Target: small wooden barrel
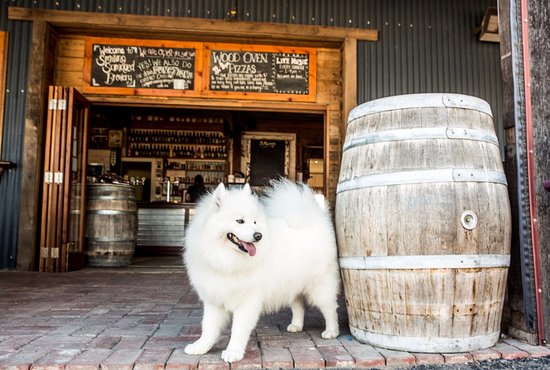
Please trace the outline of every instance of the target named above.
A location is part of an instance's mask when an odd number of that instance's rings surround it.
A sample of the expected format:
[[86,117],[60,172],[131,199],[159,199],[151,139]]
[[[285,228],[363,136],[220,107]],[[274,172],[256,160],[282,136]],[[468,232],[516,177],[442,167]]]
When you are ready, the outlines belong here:
[[353,109],[349,116],[336,198],[335,213],[338,247],[351,333],[359,341],[384,348],[416,352],[461,352],[491,347],[498,339],[510,256],[511,218],[507,186],[490,108],[486,102],[474,97],[452,94],[416,94],[384,98],[366,103]]
[[137,231],[137,209],[134,190],[132,186],[121,184],[87,184],[86,254],[89,266],[113,267],[126,266],[131,263],[135,247]]

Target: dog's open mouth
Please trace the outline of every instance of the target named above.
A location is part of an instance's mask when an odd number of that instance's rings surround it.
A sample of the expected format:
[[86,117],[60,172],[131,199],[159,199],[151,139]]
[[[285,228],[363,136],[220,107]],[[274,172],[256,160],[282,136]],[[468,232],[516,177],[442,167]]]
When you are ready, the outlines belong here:
[[227,239],[229,240],[234,244],[242,251],[249,254],[249,256],[254,256],[256,253],[256,248],[254,244],[250,242],[246,242],[242,240],[239,239],[236,235],[232,233],[228,233],[227,235]]

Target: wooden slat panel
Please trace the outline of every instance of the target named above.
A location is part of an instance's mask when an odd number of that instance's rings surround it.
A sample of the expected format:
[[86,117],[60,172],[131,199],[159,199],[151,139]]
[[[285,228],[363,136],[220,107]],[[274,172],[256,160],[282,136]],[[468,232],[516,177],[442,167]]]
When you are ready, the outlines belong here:
[[85,49],[85,43],[83,39],[79,37],[64,37],[59,40],[57,48],[57,55],[60,57],[72,58],[81,59],[84,57]]

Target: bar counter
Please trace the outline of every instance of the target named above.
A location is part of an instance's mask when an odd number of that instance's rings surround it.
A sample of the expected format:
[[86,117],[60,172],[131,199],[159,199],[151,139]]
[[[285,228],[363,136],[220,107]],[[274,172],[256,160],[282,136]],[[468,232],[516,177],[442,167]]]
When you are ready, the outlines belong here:
[[138,228],[136,246],[136,252],[151,255],[181,255],[184,244],[184,234],[189,222],[193,215],[195,210],[195,203],[178,203],[162,201],[156,202],[148,202],[138,203]]

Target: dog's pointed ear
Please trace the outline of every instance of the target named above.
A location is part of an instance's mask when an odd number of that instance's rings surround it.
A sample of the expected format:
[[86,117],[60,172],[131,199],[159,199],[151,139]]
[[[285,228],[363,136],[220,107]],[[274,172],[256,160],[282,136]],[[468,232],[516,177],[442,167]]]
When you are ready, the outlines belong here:
[[215,202],[218,207],[221,207],[222,202],[225,197],[226,193],[226,191],[225,187],[223,183],[220,183],[216,188],[213,194],[213,197]]
[[248,194],[252,194],[252,191],[250,186],[249,183],[246,183],[243,188],[243,191],[247,193]]

